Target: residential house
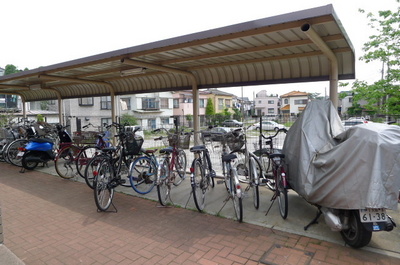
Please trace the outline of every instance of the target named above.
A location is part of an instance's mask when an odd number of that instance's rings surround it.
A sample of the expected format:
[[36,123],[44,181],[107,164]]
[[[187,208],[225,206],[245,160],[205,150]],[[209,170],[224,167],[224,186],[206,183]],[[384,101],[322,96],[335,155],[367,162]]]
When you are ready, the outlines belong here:
[[291,116],[296,116],[302,112],[309,101],[309,93],[297,91],[294,91],[281,95],[281,102],[282,102],[280,110],[281,110],[281,114],[286,117]]
[[252,115],[254,112],[254,101],[252,101],[247,97],[236,97],[236,99],[233,105],[238,109],[240,109],[240,110],[244,117],[248,117]]
[[215,113],[220,113],[224,111],[226,109],[232,113],[234,113],[233,110],[233,100],[236,96],[233,94],[221,91],[217,89],[213,88],[211,89],[206,90],[209,94],[209,98],[211,98],[213,102],[215,110]]
[[264,116],[272,118],[277,118],[280,113],[280,100],[278,96],[279,95],[268,95],[266,90],[262,90],[257,93],[255,98],[254,100],[255,110],[255,114],[258,116]]
[[[187,115],[193,115],[193,94],[191,90],[185,90],[173,92],[173,115],[178,117],[180,124],[183,124],[192,127],[191,121]],[[202,125],[205,121],[205,110],[209,94],[207,91],[199,90],[199,110],[200,124]]]

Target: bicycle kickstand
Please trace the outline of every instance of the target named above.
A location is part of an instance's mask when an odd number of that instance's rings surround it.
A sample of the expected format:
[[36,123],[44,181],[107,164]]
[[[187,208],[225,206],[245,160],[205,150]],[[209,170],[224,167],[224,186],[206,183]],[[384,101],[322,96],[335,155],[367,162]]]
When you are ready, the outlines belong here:
[[218,210],[217,217],[219,215],[222,210],[225,206],[226,204],[230,199],[231,195],[227,195],[229,196],[223,201],[224,203],[219,211]]

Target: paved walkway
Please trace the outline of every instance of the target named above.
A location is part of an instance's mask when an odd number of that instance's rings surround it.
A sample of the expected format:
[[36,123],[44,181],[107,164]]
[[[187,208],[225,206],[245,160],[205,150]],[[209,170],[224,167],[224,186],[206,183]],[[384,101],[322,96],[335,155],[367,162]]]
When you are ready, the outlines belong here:
[[19,173],[19,168],[0,162],[0,199],[3,221],[4,245],[27,265],[36,264],[47,264],[51,265],[66,264],[226,264],[400,264],[400,259],[364,250],[357,250],[334,243],[281,231],[248,223],[243,223],[178,207],[163,208],[155,201],[120,193],[116,194],[114,201],[118,209],[118,213],[101,213],[96,211],[92,191],[83,183],[64,179],[36,171]]

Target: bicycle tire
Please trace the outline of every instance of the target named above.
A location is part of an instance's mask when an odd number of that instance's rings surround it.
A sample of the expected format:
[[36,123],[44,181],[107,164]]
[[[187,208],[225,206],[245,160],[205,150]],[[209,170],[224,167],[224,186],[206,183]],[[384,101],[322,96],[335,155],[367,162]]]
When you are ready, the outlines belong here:
[[79,175],[83,178],[85,178],[85,171],[86,167],[90,161],[93,157],[99,154],[100,150],[101,149],[95,146],[85,146],[85,147],[81,149],[77,156],[76,161],[76,168]]
[[257,171],[256,164],[254,157],[250,156],[249,159],[249,173],[250,183],[249,183],[251,190],[252,188],[253,200],[253,204],[256,210],[257,209],[259,208],[259,176]]
[[284,185],[284,183],[282,177],[282,166],[278,166],[276,174],[277,178],[276,183],[276,191],[278,194],[277,199],[278,197],[278,205],[280,214],[283,219],[286,219],[288,215],[288,192]]
[[147,157],[139,157],[133,161],[130,165],[129,176],[130,185],[137,193],[142,194],[146,194],[152,191],[154,187],[157,180],[157,167],[151,159]]
[[199,212],[202,212],[205,206],[206,193],[208,189],[209,183],[208,179],[207,178],[204,173],[203,165],[199,159],[197,159],[193,161],[193,177],[191,185],[192,187],[193,196],[195,204],[196,207]]
[[13,165],[20,167],[22,166],[22,156],[19,155],[19,148],[25,147],[28,142],[28,140],[24,139],[17,139],[19,140],[15,140],[8,145],[6,152],[6,161]]
[[109,160],[107,159],[101,162],[98,168],[98,172],[95,178],[93,183],[94,187],[94,197],[96,205],[99,211],[107,211],[111,204],[114,196],[114,188],[111,183],[114,178],[114,174],[113,167]]
[[241,190],[239,194],[240,186],[239,181],[235,179],[239,179],[235,171],[231,169],[230,184],[231,192],[231,196],[236,217],[239,222],[243,222],[243,205],[242,201],[241,192]]
[[209,155],[207,150],[204,156],[203,161],[204,169],[204,173],[208,180],[212,188],[216,187],[215,186],[215,180],[214,178],[216,174],[213,168],[212,167],[212,163]]
[[96,176],[98,171],[98,167],[103,160],[108,158],[109,157],[102,153],[94,157],[90,160],[88,164],[85,168],[85,172],[84,177],[86,184],[92,189],[94,189],[93,183],[94,181],[95,176]]
[[80,150],[77,146],[72,145],[64,147],[60,150],[55,159],[55,168],[58,175],[62,178],[66,179],[70,179],[76,177],[78,174],[76,168],[76,157]]
[[186,154],[183,149],[179,149],[176,157],[174,162],[175,170],[176,170],[178,174],[175,174],[175,178],[173,184],[176,186],[180,185],[183,180],[185,179],[186,173],[187,161]]
[[157,179],[157,189],[158,199],[161,205],[163,206],[167,206],[167,202],[168,198],[170,195],[170,182],[169,184],[170,178],[170,173],[171,173],[169,169],[170,164],[168,158],[165,158],[162,162],[160,167],[160,171],[158,176]]

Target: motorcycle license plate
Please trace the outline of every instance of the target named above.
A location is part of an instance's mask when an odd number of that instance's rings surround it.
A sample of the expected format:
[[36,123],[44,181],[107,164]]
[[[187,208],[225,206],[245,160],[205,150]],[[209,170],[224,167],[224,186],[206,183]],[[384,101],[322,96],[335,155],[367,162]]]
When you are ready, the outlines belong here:
[[21,151],[17,153],[17,157],[22,157],[24,154],[25,153]]
[[375,209],[369,208],[365,208],[367,209],[360,209],[359,212],[360,215],[360,219],[362,223],[379,222],[384,222],[387,220],[386,211],[386,210],[382,208]]

